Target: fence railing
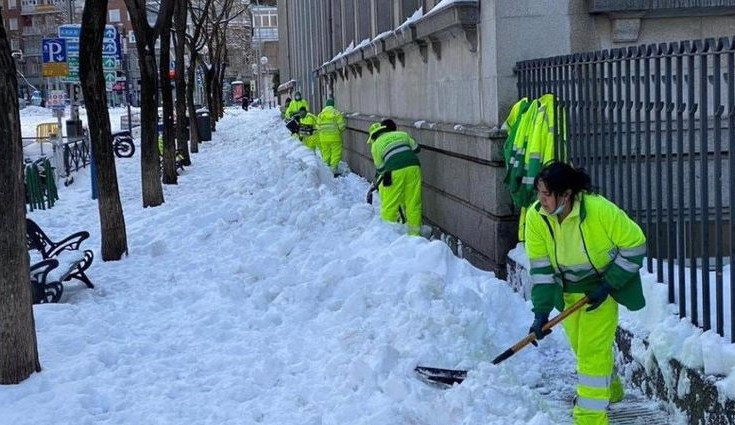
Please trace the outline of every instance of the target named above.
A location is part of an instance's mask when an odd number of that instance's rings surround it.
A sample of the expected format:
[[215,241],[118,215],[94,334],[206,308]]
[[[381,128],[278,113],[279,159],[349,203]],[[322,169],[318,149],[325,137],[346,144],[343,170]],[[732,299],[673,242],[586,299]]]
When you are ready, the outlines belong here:
[[735,195],[735,39],[721,38],[621,48],[525,61],[516,64],[519,94],[533,99],[547,93],[556,94],[559,122],[556,126],[559,150],[565,140],[571,162],[587,169],[600,192],[621,207],[643,227],[648,239],[647,269],[668,285],[669,301],[678,305],[679,314],[706,330],[712,329],[735,342],[735,268],[731,265],[735,256],[735,210],[732,205]]

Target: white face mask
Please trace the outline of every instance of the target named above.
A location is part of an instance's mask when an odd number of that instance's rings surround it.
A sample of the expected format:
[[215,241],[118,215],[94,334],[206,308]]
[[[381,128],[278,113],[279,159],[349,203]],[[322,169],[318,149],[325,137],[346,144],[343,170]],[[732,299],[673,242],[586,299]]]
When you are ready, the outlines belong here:
[[557,208],[549,215],[556,216],[557,216],[562,213],[565,209],[567,203],[567,199],[569,199],[565,196],[563,202],[557,206]]

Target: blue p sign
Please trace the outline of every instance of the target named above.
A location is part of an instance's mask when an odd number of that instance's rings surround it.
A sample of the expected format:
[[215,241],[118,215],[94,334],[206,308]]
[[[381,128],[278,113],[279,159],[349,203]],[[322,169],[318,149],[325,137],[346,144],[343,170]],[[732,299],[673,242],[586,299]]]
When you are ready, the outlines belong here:
[[43,39],[42,41],[43,63],[51,63],[66,62],[66,40],[62,38],[56,38],[52,39]]

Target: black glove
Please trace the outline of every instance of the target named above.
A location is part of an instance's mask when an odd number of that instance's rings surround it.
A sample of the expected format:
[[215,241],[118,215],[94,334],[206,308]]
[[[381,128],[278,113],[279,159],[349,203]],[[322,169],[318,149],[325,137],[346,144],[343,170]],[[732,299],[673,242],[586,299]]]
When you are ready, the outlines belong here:
[[589,301],[590,306],[585,310],[588,312],[592,311],[599,307],[607,298],[613,289],[608,283],[604,281],[601,285],[587,294]]
[[[536,339],[539,340],[543,339],[547,335],[548,335],[553,331],[549,330],[543,331],[542,329],[545,324],[549,321],[548,319],[549,313],[536,313],[534,321],[529,330],[529,333],[533,333],[536,335]],[[532,341],[532,344],[537,345],[535,341]]]
[[372,185],[368,191],[366,197],[366,201],[367,203],[372,205],[373,199],[373,193],[376,189],[375,185]]

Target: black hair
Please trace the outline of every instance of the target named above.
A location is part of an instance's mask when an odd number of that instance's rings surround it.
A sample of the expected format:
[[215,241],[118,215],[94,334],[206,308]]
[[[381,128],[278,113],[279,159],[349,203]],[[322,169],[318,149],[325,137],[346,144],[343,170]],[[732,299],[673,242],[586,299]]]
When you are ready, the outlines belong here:
[[396,131],[397,129],[396,123],[391,119],[385,119],[380,122],[380,124],[386,127],[387,131]]
[[290,102],[293,100],[289,97],[288,96],[285,100],[286,103]]
[[538,189],[539,182],[543,181],[548,191],[557,196],[564,194],[567,190],[571,190],[573,199],[579,192],[592,192],[591,179],[588,173],[583,168],[576,168],[567,163],[555,161],[544,166],[534,180],[534,188]]
[[307,110],[305,106],[303,106],[299,108],[299,111],[302,111],[307,112]]

